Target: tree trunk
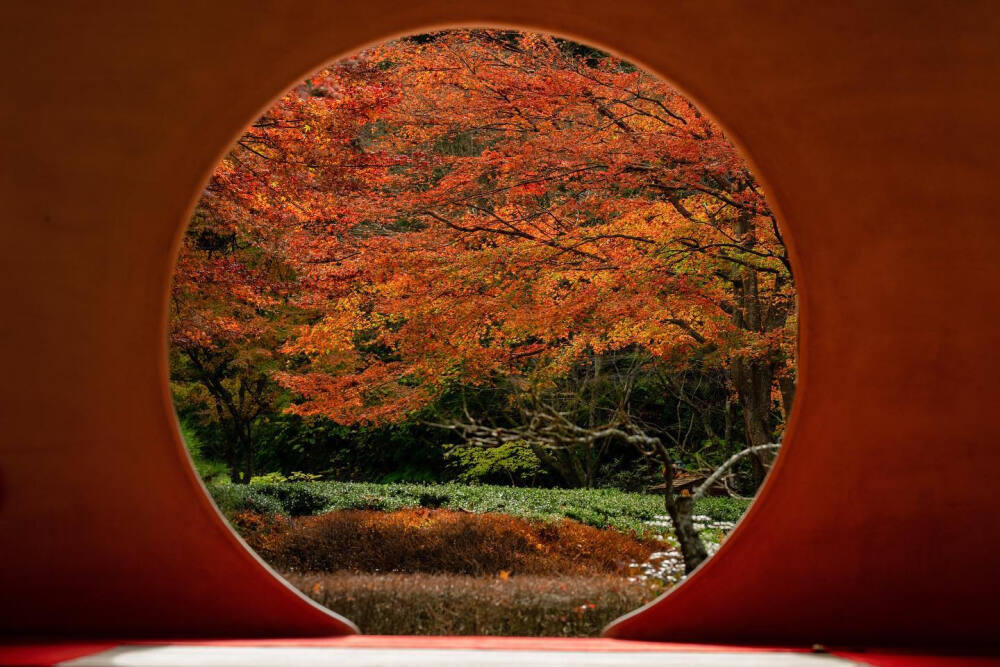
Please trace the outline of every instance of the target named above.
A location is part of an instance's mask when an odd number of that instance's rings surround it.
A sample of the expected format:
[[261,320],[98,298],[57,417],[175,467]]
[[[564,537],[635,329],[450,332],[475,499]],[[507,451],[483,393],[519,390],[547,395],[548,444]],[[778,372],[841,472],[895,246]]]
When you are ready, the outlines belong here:
[[[774,372],[770,362],[739,357],[734,360],[731,366],[732,379],[738,394],[744,418],[747,446],[756,446],[766,444],[772,441],[774,428],[771,411],[771,390],[774,378]],[[751,456],[752,471],[755,488],[758,488],[765,478],[774,457],[772,453],[764,452]]]
[[255,473],[254,458],[254,454],[252,442],[248,437],[244,444],[245,457],[244,476],[248,483],[253,477]]
[[587,488],[588,484],[587,477],[582,467],[570,451],[553,449],[531,443],[528,443],[532,450],[543,463],[560,476],[569,488]]
[[240,468],[236,459],[235,456],[230,456],[227,461],[227,465],[229,472],[230,482],[234,484],[238,484],[242,483]]
[[245,421],[237,427],[240,435],[240,444],[243,454],[243,459],[244,463],[243,474],[244,478],[247,484],[252,479],[255,474],[255,456],[254,445],[252,435],[252,425],[249,421]]
[[225,418],[220,407],[217,405],[220,416],[219,422],[222,427],[222,432],[225,439],[225,449],[224,456],[228,470],[231,483],[236,484],[247,483],[242,477],[242,469],[240,457],[239,434],[234,424]]
[[784,415],[785,421],[790,414],[794,400],[796,386],[796,382],[794,377],[790,375],[783,375],[778,381],[782,399],[782,407]]
[[230,422],[232,428],[224,428],[223,431],[228,438],[229,443],[227,449],[226,462],[229,469],[230,481],[235,484],[248,484],[254,473],[253,456],[253,445],[248,425],[241,425],[237,423]]
[[676,496],[673,491],[673,466],[671,462],[667,462],[663,469],[665,482],[664,495],[665,509],[670,517],[685,565],[685,574],[689,574],[708,557],[706,548],[693,524],[693,515],[694,499],[689,496]]

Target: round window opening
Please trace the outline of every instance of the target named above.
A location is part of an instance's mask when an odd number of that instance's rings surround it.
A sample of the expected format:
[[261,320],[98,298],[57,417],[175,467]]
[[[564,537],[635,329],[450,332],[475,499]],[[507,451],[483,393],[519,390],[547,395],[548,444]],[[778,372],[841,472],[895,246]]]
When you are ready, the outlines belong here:
[[182,432],[199,474],[232,527],[271,565],[304,593],[376,634],[594,635],[610,621],[667,591],[712,554],[748,506],[776,457],[795,387],[796,301],[788,255],[774,214],[741,156],[717,124],[665,82],[618,57],[568,39],[513,30],[460,29],[402,37],[330,65],[296,86],[252,124],[220,162],[196,205],[177,262],[169,314],[171,388]]

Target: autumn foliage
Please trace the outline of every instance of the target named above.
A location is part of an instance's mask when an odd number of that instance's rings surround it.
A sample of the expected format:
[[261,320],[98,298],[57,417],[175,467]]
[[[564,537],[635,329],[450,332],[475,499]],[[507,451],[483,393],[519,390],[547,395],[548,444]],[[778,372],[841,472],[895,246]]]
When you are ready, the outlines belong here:
[[343,424],[393,422],[408,418],[457,385],[484,385],[505,377],[542,382],[565,375],[582,357],[618,350],[640,350],[662,369],[718,368],[742,407],[748,444],[771,441],[791,400],[796,315],[790,266],[776,218],[740,155],[717,124],[666,83],[615,57],[549,36],[498,30],[455,30],[393,41],[322,70],[291,91],[247,130],[217,168],[198,206],[179,261],[170,326],[178,376],[201,382],[200,397],[242,444],[230,453],[234,463],[252,448],[250,423],[278,400],[277,381],[296,415],[327,417]]

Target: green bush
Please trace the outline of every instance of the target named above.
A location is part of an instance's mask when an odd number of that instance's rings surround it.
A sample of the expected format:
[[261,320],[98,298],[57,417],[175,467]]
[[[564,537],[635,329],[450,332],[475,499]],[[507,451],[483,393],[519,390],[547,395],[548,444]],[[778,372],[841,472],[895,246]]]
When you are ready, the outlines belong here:
[[546,481],[548,476],[544,465],[528,444],[522,441],[515,441],[492,447],[483,447],[472,445],[454,445],[446,448],[445,458],[449,463],[450,470],[455,473],[455,479],[462,483],[509,484],[515,486],[535,486]]
[[256,487],[259,493],[270,497],[278,502],[283,509],[283,513],[295,516],[300,516],[316,514],[326,510],[331,501],[324,489],[318,484],[310,482],[286,482],[273,484],[261,484]]
[[249,511],[266,514],[283,514],[287,512],[282,502],[276,498],[261,491],[261,486],[233,484],[227,482],[214,485],[209,487],[211,494],[220,510],[227,516]]
[[273,472],[258,476],[252,477],[249,482],[252,485],[257,485],[262,486],[287,482],[313,482],[321,479],[321,475],[307,473],[298,471],[289,474],[287,477],[279,472]]
[[738,521],[746,511],[752,502],[752,499],[720,497],[707,497],[698,501],[695,507],[695,513],[708,516],[717,521]]
[[287,482],[288,478],[283,475],[279,472],[272,472],[264,475],[252,477],[249,481],[250,486],[262,486]]
[[308,473],[300,471],[291,472],[286,481],[297,482],[313,482],[321,479],[322,475]]
[[[646,522],[665,513],[661,495],[628,493],[612,489],[548,489],[456,484],[383,484],[328,481],[324,482],[242,485],[218,484],[209,487],[218,505],[227,514],[248,510],[297,516],[343,509],[381,510],[385,511],[421,507],[438,507],[478,513],[499,512],[523,518],[550,520],[570,518],[598,528],[609,527],[642,535],[653,532]],[[750,501],[730,498],[705,498],[696,503],[695,512],[716,520],[735,521],[744,513]]]

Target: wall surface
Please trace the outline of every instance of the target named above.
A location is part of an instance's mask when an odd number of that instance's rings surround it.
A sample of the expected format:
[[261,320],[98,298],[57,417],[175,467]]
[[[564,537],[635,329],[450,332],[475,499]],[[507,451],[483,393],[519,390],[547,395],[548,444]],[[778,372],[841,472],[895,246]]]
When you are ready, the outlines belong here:
[[443,25],[515,25],[556,32],[610,48],[677,84],[723,124],[750,157],[789,238],[801,297],[801,387],[783,453],[757,504],[717,556],[668,597],[610,627],[611,636],[669,640],[913,645],[997,642],[1000,516],[994,484],[1000,464],[1000,354],[1000,229],[997,225],[1000,76],[1000,7],[991,0],[954,3],[907,0],[798,2],[722,0],[438,0],[104,1],[48,3],[11,0],[0,7],[0,156],[5,162],[0,183],[0,351],[3,361],[0,389],[0,629],[18,635],[258,636],[335,634],[352,629],[292,591],[240,544],[207,500],[184,455],[166,388],[165,305],[171,267],[183,224],[213,165],[241,129],[285,89],[325,62],[388,36]]

